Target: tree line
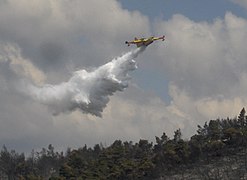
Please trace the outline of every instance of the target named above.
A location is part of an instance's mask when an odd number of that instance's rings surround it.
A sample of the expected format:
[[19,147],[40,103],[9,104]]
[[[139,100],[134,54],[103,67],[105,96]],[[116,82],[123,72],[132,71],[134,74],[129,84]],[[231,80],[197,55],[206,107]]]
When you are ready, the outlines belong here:
[[142,139],[136,143],[126,141],[116,140],[110,146],[105,147],[101,144],[97,144],[93,147],[89,147],[85,146],[77,149],[69,149],[65,152],[56,152],[52,144],[38,152],[33,151],[27,158],[23,153],[19,153],[14,150],[8,150],[4,145],[0,153],[0,179],[7,179],[11,180],[22,179],[38,180],[45,179],[57,180],[74,179],[157,179],[165,175],[175,174],[185,168],[193,166],[200,162],[209,162],[213,159],[220,157],[226,157],[230,154],[235,154],[242,150],[246,149],[247,145],[247,119],[244,107],[236,118],[217,119],[208,121],[202,126],[198,125],[197,133],[188,140],[182,139],[182,134],[180,129],[176,130],[173,137],[169,138],[165,132],[160,137],[156,137],[155,143]]

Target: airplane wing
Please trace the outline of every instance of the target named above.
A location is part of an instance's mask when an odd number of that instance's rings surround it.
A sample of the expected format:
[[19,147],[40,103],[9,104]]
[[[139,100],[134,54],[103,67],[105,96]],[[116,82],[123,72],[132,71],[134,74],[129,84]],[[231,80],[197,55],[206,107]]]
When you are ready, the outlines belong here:
[[150,44],[157,40],[163,40],[164,42],[165,36],[161,36],[163,37],[155,37],[145,38],[141,38],[139,39],[135,37],[133,41],[126,41],[125,43],[129,46],[131,45],[129,44],[134,44],[138,47],[151,45]]
[[163,40],[165,40],[165,36],[160,36],[162,37],[154,37],[153,39],[154,41],[159,40],[165,41]]

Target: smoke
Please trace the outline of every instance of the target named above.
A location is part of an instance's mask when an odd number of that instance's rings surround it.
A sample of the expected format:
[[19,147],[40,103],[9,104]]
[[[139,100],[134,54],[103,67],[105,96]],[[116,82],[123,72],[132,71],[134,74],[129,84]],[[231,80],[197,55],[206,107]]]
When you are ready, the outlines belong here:
[[24,59],[21,53],[21,50],[17,44],[0,41],[0,90],[8,90],[19,91],[21,83],[19,82],[25,79],[26,81],[30,81],[36,84],[40,84],[44,82],[45,78],[45,76],[42,71],[41,71],[33,65],[29,59]]
[[113,95],[113,93],[117,91],[121,91],[128,87],[128,82],[130,78],[128,72],[135,70],[137,68],[136,63],[133,59],[137,57],[139,54],[145,50],[145,46],[131,51],[127,53],[120,57],[114,59],[106,64],[99,67],[93,71],[89,72],[85,70],[81,70],[74,72],[73,76],[66,82],[56,85],[47,84],[43,86],[28,85],[28,91],[33,99],[43,104],[47,105],[54,115],[58,115],[59,113],[64,112],[64,113],[73,111],[77,109],[81,110],[84,113],[89,113],[93,115],[101,117],[103,109],[104,109],[109,101],[109,96]]

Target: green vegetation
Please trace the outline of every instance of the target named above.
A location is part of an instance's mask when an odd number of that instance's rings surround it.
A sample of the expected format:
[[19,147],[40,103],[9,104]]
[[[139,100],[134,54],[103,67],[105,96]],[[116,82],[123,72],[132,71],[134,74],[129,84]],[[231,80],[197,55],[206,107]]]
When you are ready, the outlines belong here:
[[[197,173],[197,178],[204,179],[219,179],[226,175],[231,177],[231,165],[220,169],[219,164],[215,165],[216,161],[221,162],[228,158],[228,163],[233,163],[231,157],[241,154],[241,162],[245,170],[242,174],[246,174],[247,170],[247,119],[244,107],[237,118],[231,119],[223,119],[211,120],[205,123],[203,127],[198,125],[197,134],[193,135],[190,140],[183,140],[180,129],[176,130],[173,138],[169,138],[165,133],[160,137],[156,137],[156,141],[154,144],[142,139],[138,143],[128,142],[123,142],[117,139],[113,144],[108,147],[104,147],[98,143],[92,148],[85,146],[76,150],[68,149],[66,153],[62,153],[55,152],[53,146],[49,144],[48,149],[44,148],[39,152],[32,152],[30,156],[26,158],[23,153],[19,154],[13,150],[9,151],[4,145],[0,153],[0,179],[7,179],[11,180],[20,179],[27,179],[34,180],[49,179],[54,180],[79,179],[160,179],[158,178],[171,179],[179,173],[178,179],[186,179],[186,173],[191,175]],[[237,166],[232,171],[236,170]],[[237,170],[238,176],[240,174]]]

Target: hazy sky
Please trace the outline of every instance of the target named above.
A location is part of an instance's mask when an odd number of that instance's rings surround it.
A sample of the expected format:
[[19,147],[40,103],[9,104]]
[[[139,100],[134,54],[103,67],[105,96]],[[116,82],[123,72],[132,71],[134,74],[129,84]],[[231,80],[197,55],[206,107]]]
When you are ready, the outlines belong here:
[[[195,21],[211,21],[217,18],[224,18],[226,11],[230,11],[239,16],[245,17],[246,19],[247,15],[246,11],[243,7],[233,3],[229,0],[210,0],[206,1],[198,0],[188,0],[184,1],[178,0],[157,0],[153,1],[147,0],[119,0],[124,8],[132,11],[137,10],[141,12],[142,14],[147,15],[150,19],[154,20],[156,18],[161,18],[167,20],[171,18],[174,14],[181,14]],[[242,1],[244,4],[244,0]]]
[[[188,138],[196,132],[197,125],[216,118],[235,117],[247,103],[247,53],[246,49],[247,31],[247,0],[211,0],[207,1],[193,0],[154,0],[62,0],[0,0],[0,144],[20,151],[31,152],[31,149],[38,149],[52,144],[58,149],[65,149],[69,147],[80,147],[86,144],[92,146],[97,143],[110,144],[116,139],[136,141],[143,139],[153,140],[164,132],[172,137],[174,131],[180,128],[184,138]],[[113,95],[104,111],[101,118],[87,114],[83,114],[79,111],[53,116],[47,107],[31,99],[24,90],[20,83],[24,80],[41,86],[46,83],[57,84],[68,81],[74,71],[82,69],[92,70],[136,47],[127,47],[124,42],[133,38],[152,35],[166,35],[166,41],[152,44],[136,59],[139,68],[131,73],[132,79],[128,88]]]

